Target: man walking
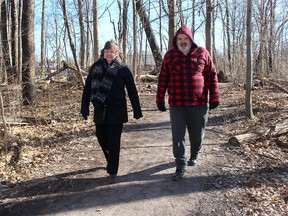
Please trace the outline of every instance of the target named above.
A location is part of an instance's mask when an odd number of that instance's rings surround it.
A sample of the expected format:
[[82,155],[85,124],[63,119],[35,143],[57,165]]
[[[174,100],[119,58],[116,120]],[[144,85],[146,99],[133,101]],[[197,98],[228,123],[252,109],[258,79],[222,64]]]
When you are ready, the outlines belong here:
[[[187,165],[194,166],[198,160],[198,155],[202,145],[204,137],[206,124],[208,119],[208,109],[214,109],[219,105],[220,99],[218,84],[217,72],[212,59],[208,51],[204,48],[197,45],[193,40],[192,32],[185,24],[176,32],[172,43],[173,47],[165,54],[160,73],[158,83],[157,96],[156,100],[157,106],[160,111],[166,111],[165,102],[165,94],[167,90],[169,96],[168,101],[169,105],[173,147],[173,153],[176,163],[176,172],[171,180],[178,181],[182,179],[187,169]],[[186,127],[188,130],[190,145],[190,157],[187,162],[185,147],[185,137]]]

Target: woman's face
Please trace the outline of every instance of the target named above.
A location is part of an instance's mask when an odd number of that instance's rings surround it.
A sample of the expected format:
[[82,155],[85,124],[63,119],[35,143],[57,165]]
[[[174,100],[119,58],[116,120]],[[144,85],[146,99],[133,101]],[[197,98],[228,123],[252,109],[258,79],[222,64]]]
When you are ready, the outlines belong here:
[[116,58],[118,54],[118,50],[116,46],[114,45],[110,45],[112,46],[108,49],[104,49],[104,57],[107,61],[109,65],[115,58]]

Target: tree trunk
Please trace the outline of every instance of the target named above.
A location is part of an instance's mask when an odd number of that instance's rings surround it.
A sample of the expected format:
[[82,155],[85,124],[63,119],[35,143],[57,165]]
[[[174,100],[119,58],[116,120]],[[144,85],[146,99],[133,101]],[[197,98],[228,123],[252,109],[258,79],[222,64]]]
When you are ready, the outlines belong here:
[[192,22],[191,31],[194,38],[195,30],[195,0],[192,0],[192,14],[191,19],[192,17]]
[[22,37],[21,33],[22,31],[22,27],[21,23],[22,23],[23,6],[22,1],[19,1],[18,7],[19,6],[18,23],[19,24],[18,27],[18,56],[19,68],[18,66],[19,70],[19,84],[23,83],[22,82],[22,65],[23,57],[22,52],[23,54],[22,49]]
[[11,78],[10,80],[11,68],[10,52],[9,47],[8,29],[7,22],[8,22],[7,17],[7,9],[5,0],[3,0],[1,6],[1,27],[2,45],[2,51],[5,75],[4,80],[5,82],[12,83],[13,80]]
[[213,59],[213,52],[212,47],[213,42],[212,38],[212,26],[213,14],[212,16],[213,9],[212,4],[213,6],[213,0],[206,0],[206,19],[205,26],[206,44],[206,48],[210,54],[212,59]]
[[86,44],[85,36],[86,32],[85,34],[84,20],[83,13],[82,9],[83,7],[82,1],[84,0],[78,0],[78,13],[79,17],[80,35],[80,67],[81,69],[85,68],[85,42]]
[[98,60],[99,56],[99,50],[98,27],[98,0],[93,0],[93,33],[94,39],[93,37],[94,41],[94,51],[93,53],[94,61]]
[[72,38],[69,24],[68,19],[66,8],[66,0],[62,0],[62,5],[64,21],[67,30],[68,38],[69,38],[70,46],[73,56],[74,60],[78,73],[77,73],[80,80],[83,86],[85,85],[85,82],[83,77],[81,73],[81,69],[78,63],[76,52],[76,50],[72,40]]
[[122,50],[123,54],[124,62],[126,62],[127,52],[127,44],[128,28],[127,30],[128,26],[128,11],[129,1],[125,0],[123,0],[123,30],[122,35],[123,33],[123,45]]
[[86,1],[86,14],[85,19],[90,21],[88,22],[86,22],[86,52],[85,51],[86,55],[86,68],[90,67],[91,63],[91,51],[90,53],[91,47],[91,32],[90,17],[90,13],[91,9],[90,2],[88,1]]
[[246,87],[246,95],[245,102],[246,112],[246,116],[251,119],[255,116],[253,116],[252,103],[252,74],[253,76],[252,67],[252,54],[251,39],[252,31],[251,33],[252,27],[251,28],[252,21],[251,23],[252,9],[252,0],[248,0],[247,5],[247,37],[246,45],[247,47],[247,69]]
[[137,26],[138,28],[137,22],[138,24],[137,16],[136,1],[138,0],[133,0],[133,52],[134,50],[133,54],[133,58],[132,67],[134,75],[137,71],[136,64],[137,66],[137,57],[138,55],[137,56],[138,51],[137,40],[138,37],[137,32]]
[[227,43],[227,49],[228,71],[229,69],[228,74],[231,74],[232,69],[231,54],[231,50],[230,33],[230,29],[229,31],[230,25],[230,21],[229,17],[230,17],[229,7],[228,0],[225,0],[226,4],[226,25],[225,23],[226,27],[226,31]]
[[269,33],[270,34],[268,38],[268,73],[269,75],[273,75],[274,70],[275,66],[274,58],[275,54],[275,46],[276,42],[275,31],[275,15],[276,1],[274,0],[269,0],[269,4],[270,6],[269,8],[270,12],[269,25],[270,23],[269,30],[270,30]]
[[181,27],[184,23],[185,25],[183,10],[182,5],[182,1],[177,1],[178,14],[178,18],[179,16]]
[[161,71],[160,70],[162,63],[162,57],[157,42],[150,24],[150,22],[146,14],[143,4],[141,0],[137,0],[136,3],[136,8],[140,18],[143,26],[145,30],[146,36],[150,46],[154,59],[156,66],[157,71]]
[[12,77],[13,83],[18,83],[19,81],[19,62],[18,55],[19,53],[18,48],[19,50],[18,41],[18,24],[19,26],[18,19],[18,11],[17,2],[18,1],[14,0],[12,1],[11,2],[11,16],[12,26],[11,24],[12,30],[12,41],[11,45],[12,67]]
[[[46,55],[45,52],[45,14],[46,4],[46,0],[43,0],[42,7],[42,15],[41,32],[41,73],[42,77],[44,77],[46,72],[45,55]],[[57,37],[56,40],[58,40]]]
[[[163,49],[163,45],[162,40],[163,42],[162,36],[163,38],[162,33],[162,18],[161,20],[162,15],[162,11],[160,8],[159,13],[159,33],[160,47],[160,53],[162,53]],[[159,3],[161,9],[161,0],[159,0]],[[147,62],[145,59],[145,63]]]
[[175,0],[168,0],[169,16],[168,14],[169,20],[169,44],[168,48],[172,48],[172,42],[176,32],[176,16],[175,18],[176,5]]
[[25,45],[25,49],[23,46],[22,53],[23,51],[22,58],[23,58],[22,63],[22,68],[23,74],[22,72],[23,80],[22,78],[23,96],[23,104],[26,105],[32,104],[34,102],[36,90],[35,92],[35,55],[34,32],[34,12],[35,4],[34,0],[26,0],[24,1],[23,2],[23,6],[22,29],[22,44]]

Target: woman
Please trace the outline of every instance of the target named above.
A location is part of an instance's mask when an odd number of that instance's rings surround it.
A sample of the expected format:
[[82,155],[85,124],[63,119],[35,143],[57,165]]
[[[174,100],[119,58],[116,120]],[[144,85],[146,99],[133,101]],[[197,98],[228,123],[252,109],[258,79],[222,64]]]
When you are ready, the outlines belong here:
[[118,171],[119,163],[120,148],[121,136],[123,128],[123,123],[128,121],[127,105],[125,89],[126,88],[133,110],[134,118],[138,119],[142,117],[142,113],[140,105],[139,98],[133,77],[131,72],[127,65],[124,64],[119,56],[119,46],[112,40],[106,42],[103,50],[102,50],[100,59],[95,62],[91,67],[87,78],[85,84],[82,97],[81,114],[86,121],[89,114],[89,106],[92,101],[94,108],[94,116],[93,120],[96,126],[96,136],[99,143],[105,156],[107,163],[108,182],[113,184],[116,180]]

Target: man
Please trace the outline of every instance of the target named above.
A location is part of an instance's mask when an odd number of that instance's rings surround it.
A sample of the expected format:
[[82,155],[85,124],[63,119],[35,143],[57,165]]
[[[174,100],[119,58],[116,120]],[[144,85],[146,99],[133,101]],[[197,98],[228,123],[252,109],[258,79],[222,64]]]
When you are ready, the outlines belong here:
[[[165,54],[160,73],[158,83],[157,96],[156,100],[157,106],[160,111],[166,111],[165,102],[165,94],[167,90],[169,96],[168,100],[170,111],[170,116],[172,135],[173,149],[173,153],[176,163],[176,172],[171,180],[178,181],[182,179],[187,169],[187,165],[192,166],[196,165],[198,159],[198,155],[203,143],[205,128],[208,118],[208,103],[210,110],[215,108],[219,105],[220,99],[220,95],[218,87],[217,71],[209,53],[205,48],[199,46],[193,41],[193,37],[191,32],[187,26],[183,25],[176,33],[172,42],[172,48]],[[186,127],[188,130],[190,145],[190,157],[187,163],[185,148],[185,137]]]

